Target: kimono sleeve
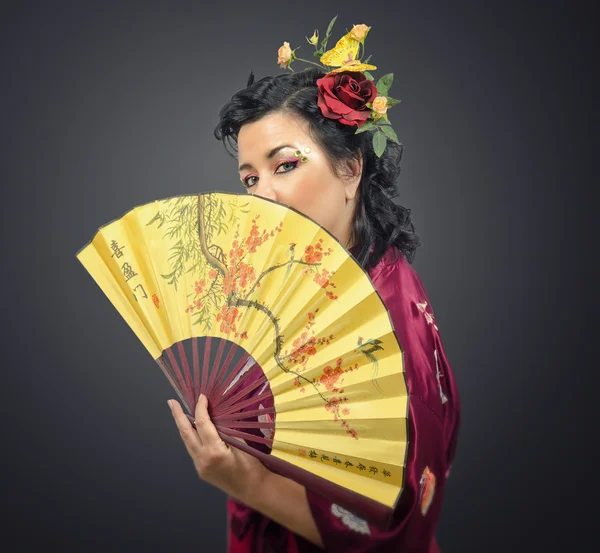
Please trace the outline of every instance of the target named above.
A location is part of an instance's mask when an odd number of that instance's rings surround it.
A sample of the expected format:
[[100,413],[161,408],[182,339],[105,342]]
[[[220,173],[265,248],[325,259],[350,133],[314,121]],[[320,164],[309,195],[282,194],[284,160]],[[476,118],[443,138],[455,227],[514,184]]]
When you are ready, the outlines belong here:
[[409,410],[409,434],[410,438],[404,485],[389,528],[385,531],[356,516],[352,512],[337,505],[319,494],[306,488],[306,494],[310,509],[322,539],[326,551],[334,553],[390,553],[400,551],[436,551],[437,547],[434,536],[441,505],[441,494],[436,491],[444,483],[445,468],[440,465],[444,460],[443,439],[443,430],[440,419],[422,402],[417,398],[411,398]]

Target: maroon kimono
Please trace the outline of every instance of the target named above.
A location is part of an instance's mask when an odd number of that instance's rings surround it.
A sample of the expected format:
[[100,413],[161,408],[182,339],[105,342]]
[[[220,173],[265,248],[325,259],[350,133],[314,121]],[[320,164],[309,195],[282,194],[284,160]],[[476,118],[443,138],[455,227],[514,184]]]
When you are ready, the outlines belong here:
[[[387,251],[377,266],[369,271],[369,276],[390,313],[404,357],[409,397],[409,441],[405,485],[388,531],[381,530],[318,494],[307,490],[307,499],[326,551],[337,553],[439,552],[435,536],[445,487],[456,448],[460,416],[460,401],[452,370],[445,355],[438,326],[422,282],[413,268],[393,245]],[[228,553],[305,553],[323,551],[316,546],[230,496],[228,500]],[[257,409],[256,404],[247,409]]]

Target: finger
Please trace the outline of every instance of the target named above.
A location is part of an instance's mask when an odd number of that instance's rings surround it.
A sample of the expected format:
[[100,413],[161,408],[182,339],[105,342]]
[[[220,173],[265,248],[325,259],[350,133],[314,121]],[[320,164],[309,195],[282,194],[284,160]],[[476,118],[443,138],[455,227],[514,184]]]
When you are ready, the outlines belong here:
[[195,431],[180,405],[176,400],[169,400],[169,404],[173,417],[188,451],[190,455],[199,453],[202,444],[202,440],[196,431]]
[[197,403],[195,413],[195,421],[196,431],[202,442],[203,446],[210,447],[210,446],[227,447],[220,437],[215,426],[212,422],[208,413],[208,401],[205,395],[201,395]]

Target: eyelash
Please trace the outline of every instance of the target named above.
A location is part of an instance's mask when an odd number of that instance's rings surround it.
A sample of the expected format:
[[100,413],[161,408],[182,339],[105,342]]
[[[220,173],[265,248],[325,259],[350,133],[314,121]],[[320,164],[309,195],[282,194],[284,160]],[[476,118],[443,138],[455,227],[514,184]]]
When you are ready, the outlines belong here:
[[[281,162],[276,168],[276,174],[285,174],[290,172],[294,170],[297,166],[299,162],[299,158],[294,160],[289,160]],[[257,184],[249,185],[247,181],[251,178],[256,178],[254,175],[246,177],[243,181],[243,186],[247,189],[251,188]],[[288,164],[292,164],[293,165],[292,169],[285,171],[282,173],[277,173],[277,170],[281,167]]]

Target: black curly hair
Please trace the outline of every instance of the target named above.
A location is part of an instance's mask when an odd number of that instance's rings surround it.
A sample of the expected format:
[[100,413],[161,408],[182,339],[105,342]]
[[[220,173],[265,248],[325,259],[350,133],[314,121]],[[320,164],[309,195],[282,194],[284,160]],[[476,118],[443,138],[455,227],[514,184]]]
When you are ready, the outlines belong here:
[[[326,153],[335,174],[339,176],[338,169],[344,160],[363,158],[362,178],[357,191],[358,198],[350,236],[351,241],[357,248],[355,259],[365,269],[373,268],[379,261],[390,245],[394,245],[405,257],[409,263],[413,262],[416,250],[421,244],[420,236],[414,232],[414,227],[410,217],[411,210],[394,203],[393,199],[399,194],[396,187],[404,146],[389,140],[382,156],[378,158],[373,150],[370,132],[355,134],[356,127],[341,125],[336,121],[323,116],[317,104],[318,89],[316,81],[326,73],[318,68],[312,68],[299,72],[265,77],[255,83],[252,71],[248,80],[247,87],[237,92],[219,112],[219,120],[214,132],[215,137],[222,142],[230,155],[237,158],[237,142],[239,130],[243,125],[257,120],[270,113],[277,112],[287,112],[296,114],[308,121],[311,136]],[[374,243],[373,253],[369,250]]]

